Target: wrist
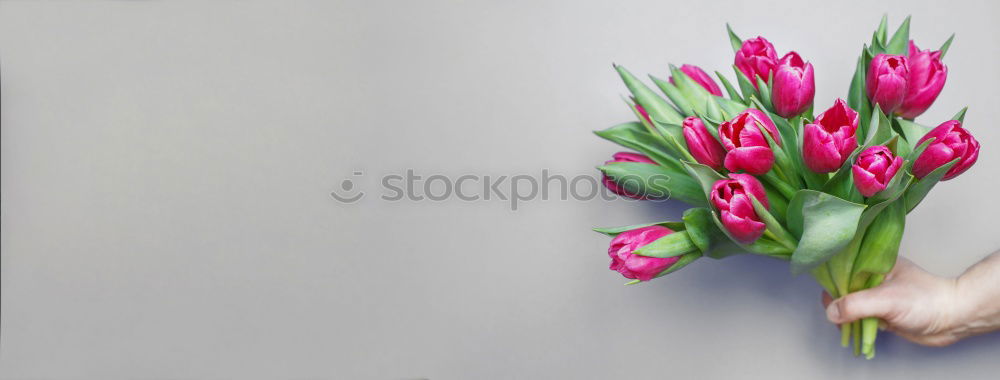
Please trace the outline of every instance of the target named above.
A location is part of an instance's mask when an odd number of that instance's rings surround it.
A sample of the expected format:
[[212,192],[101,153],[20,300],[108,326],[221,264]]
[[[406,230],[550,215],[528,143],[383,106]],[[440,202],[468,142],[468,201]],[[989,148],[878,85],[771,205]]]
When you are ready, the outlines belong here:
[[951,314],[954,318],[951,328],[953,334],[960,338],[981,334],[1000,329],[1000,293],[989,284],[983,284],[978,277],[966,273],[953,280],[953,293],[954,307]]

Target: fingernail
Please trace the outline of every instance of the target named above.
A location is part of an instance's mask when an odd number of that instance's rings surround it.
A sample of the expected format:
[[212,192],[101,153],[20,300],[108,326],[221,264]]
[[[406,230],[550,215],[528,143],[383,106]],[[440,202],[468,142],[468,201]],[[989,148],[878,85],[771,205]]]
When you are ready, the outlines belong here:
[[839,302],[834,302],[827,306],[826,312],[828,319],[832,322],[837,322],[840,317]]

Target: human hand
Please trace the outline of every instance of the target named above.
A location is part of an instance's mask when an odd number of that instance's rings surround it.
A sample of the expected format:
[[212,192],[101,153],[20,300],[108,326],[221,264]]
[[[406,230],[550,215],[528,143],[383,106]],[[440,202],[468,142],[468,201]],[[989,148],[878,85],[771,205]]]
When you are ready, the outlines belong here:
[[881,319],[880,324],[888,330],[916,343],[929,346],[944,346],[949,345],[968,335],[966,316],[958,296],[958,283],[956,279],[939,277],[928,273],[907,259],[900,257],[894,268],[886,277],[884,282],[879,286],[849,294],[834,301],[827,293],[823,293],[823,303],[826,309],[828,319],[833,323],[842,324],[868,317],[877,317]]

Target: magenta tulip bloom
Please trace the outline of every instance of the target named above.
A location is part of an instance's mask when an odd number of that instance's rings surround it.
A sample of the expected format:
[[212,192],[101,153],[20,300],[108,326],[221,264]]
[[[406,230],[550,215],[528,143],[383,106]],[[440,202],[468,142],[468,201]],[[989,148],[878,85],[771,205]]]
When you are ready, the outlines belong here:
[[[718,96],[722,96],[722,93],[719,87],[716,83],[710,76],[697,66],[684,64],[680,67],[680,71],[687,75],[713,95]],[[669,78],[670,83],[675,84],[673,77]]]
[[906,56],[898,55],[879,54],[872,59],[867,75],[866,81],[867,95],[873,104],[878,104],[887,116],[901,106],[907,93],[907,83],[909,72]]
[[763,37],[758,37],[744,41],[740,49],[736,54],[734,64],[751,81],[755,88],[757,87],[757,77],[766,82],[777,64],[778,59],[773,45]]
[[809,62],[804,62],[796,52],[790,52],[780,60],[775,71],[771,92],[771,99],[776,113],[781,117],[788,118],[802,113],[812,104],[815,92],[815,84],[813,66]]
[[898,171],[903,163],[903,159],[894,155],[886,146],[873,146],[863,150],[852,168],[855,185],[861,194],[866,197],[870,197],[885,189],[889,182]]
[[756,178],[750,175],[731,173],[728,178],[716,181],[712,188],[710,199],[713,206],[718,210],[721,223],[732,236],[738,241],[745,244],[752,243],[760,237],[767,228],[754,209],[749,195],[753,195],[764,207],[769,207],[768,201],[764,187]]
[[[613,159],[605,162],[605,164],[629,162],[640,163],[644,163],[656,165],[655,162],[646,156],[641,154],[628,152],[618,152],[613,155]],[[619,195],[635,199],[649,199],[645,195],[632,193],[620,186],[613,180],[605,174],[602,177],[602,183],[612,192]]]
[[649,226],[619,233],[611,242],[608,253],[611,258],[610,269],[618,272],[627,278],[648,281],[677,262],[681,258],[680,256],[661,258],[643,256],[632,253],[645,245],[653,242],[662,237],[674,233],[670,229],[660,226]]
[[947,67],[941,62],[941,51],[920,50],[911,39],[909,45],[907,90],[904,100],[897,113],[904,118],[913,119],[926,111],[932,104],[943,88],[947,77]]
[[780,136],[774,124],[766,114],[756,109],[747,109],[732,120],[722,123],[719,127],[719,136],[727,153],[724,160],[724,165],[726,169],[733,172],[742,170],[750,174],[759,175],[767,173],[771,168],[774,162],[774,155],[764,135],[765,131],[770,134],[775,143],[780,146]]
[[707,128],[701,119],[694,117],[687,117],[683,122],[683,134],[689,151],[698,163],[711,167],[716,170],[721,170],[726,155],[726,151],[715,137],[710,134]]
[[917,146],[930,138],[935,139],[913,163],[912,172],[915,177],[922,178],[935,169],[957,158],[958,162],[948,170],[942,180],[949,180],[963,173],[977,161],[980,148],[980,144],[967,130],[963,128],[961,122],[954,119],[943,123],[933,129],[919,140]]
[[855,135],[859,124],[859,114],[847,106],[846,102],[838,98],[833,106],[816,117],[813,123],[804,126],[802,155],[806,166],[814,172],[821,173],[833,172],[839,169],[857,146],[857,139]]

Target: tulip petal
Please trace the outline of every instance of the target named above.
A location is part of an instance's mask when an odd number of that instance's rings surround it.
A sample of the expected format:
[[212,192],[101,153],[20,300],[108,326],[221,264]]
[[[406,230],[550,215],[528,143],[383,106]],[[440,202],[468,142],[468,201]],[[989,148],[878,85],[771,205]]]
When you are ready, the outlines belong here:
[[912,169],[913,175],[918,178],[923,178],[935,169],[951,161],[954,157],[954,151],[945,144],[931,143],[924,151],[914,162]]
[[762,175],[767,173],[773,165],[774,161],[774,156],[770,148],[764,147],[743,147],[730,150],[725,157],[725,166],[727,170],[736,172],[742,170],[750,174],[757,175]]

